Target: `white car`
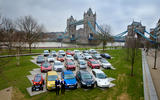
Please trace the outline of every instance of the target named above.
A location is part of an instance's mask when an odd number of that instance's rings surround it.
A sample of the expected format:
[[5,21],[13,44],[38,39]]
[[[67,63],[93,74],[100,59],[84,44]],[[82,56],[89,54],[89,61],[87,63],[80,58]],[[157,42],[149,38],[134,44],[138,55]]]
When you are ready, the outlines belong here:
[[48,56],[47,59],[48,62],[54,62],[55,58],[54,60],[53,56]]
[[111,63],[110,63],[105,59],[104,58],[99,60],[101,66],[106,69],[111,69],[112,66]]
[[64,70],[64,66],[61,61],[54,61],[53,66],[53,70],[58,71],[63,71]]
[[73,56],[69,55],[66,55],[66,60],[70,59],[68,60],[74,60]]
[[109,87],[110,86],[110,82],[104,72],[99,69],[93,69],[92,71],[94,78],[96,82],[96,85],[99,87]]
[[97,52],[95,49],[91,49],[90,48],[89,53],[94,54],[98,53]]
[[65,54],[64,50],[60,50],[58,51],[59,55],[65,56],[66,52]]
[[90,54],[86,53],[83,54],[84,59],[88,59],[86,60],[91,59],[92,59],[92,56]]
[[43,52],[44,56],[49,56],[49,51],[48,50],[44,50],[44,54]]
[[78,50],[74,50],[74,53],[76,54],[80,54],[82,53]]

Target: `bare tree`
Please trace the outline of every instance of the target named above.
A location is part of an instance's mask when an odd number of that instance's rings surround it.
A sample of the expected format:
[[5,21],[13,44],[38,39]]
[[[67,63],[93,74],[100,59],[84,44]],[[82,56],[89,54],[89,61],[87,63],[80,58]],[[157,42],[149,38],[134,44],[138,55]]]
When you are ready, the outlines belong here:
[[3,24],[1,26],[1,33],[2,31],[1,35],[2,33],[3,42],[6,42],[8,46],[9,51],[11,51],[13,44],[14,35],[15,31],[15,26],[12,20],[12,19],[7,18],[3,18],[2,21]]
[[110,26],[106,24],[107,25],[101,25],[101,29],[99,31],[99,38],[102,42],[103,48],[103,53],[105,48],[105,47],[108,41],[112,40],[112,38],[110,34],[111,34],[111,27]]
[[42,37],[43,28],[45,28],[43,26],[38,24],[37,21],[30,16],[24,16],[26,17],[22,17],[17,20],[17,26],[19,31],[24,32],[25,38],[26,43],[29,45],[30,52],[31,52],[32,44],[36,42],[40,41],[40,40]]

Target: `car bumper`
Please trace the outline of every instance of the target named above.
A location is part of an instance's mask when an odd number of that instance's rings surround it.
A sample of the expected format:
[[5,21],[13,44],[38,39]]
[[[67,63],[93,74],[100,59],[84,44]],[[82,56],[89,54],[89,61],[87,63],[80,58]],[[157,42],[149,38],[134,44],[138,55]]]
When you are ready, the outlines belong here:
[[82,87],[89,88],[93,88],[94,86],[94,84],[82,84]]
[[77,84],[72,84],[74,85],[66,85],[65,88],[68,89],[74,89],[72,88],[76,89],[77,88]]
[[77,68],[73,67],[68,67],[65,69],[70,70],[75,70]]
[[109,84],[102,84],[98,83],[97,86],[99,87],[106,88],[104,87],[109,87],[111,85]]

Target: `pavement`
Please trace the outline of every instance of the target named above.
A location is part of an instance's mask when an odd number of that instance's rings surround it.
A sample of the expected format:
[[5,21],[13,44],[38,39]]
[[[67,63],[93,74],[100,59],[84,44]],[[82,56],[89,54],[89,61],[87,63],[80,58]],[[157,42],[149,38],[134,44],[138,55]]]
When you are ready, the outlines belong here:
[[158,99],[160,100],[160,51],[158,51],[157,60],[157,64],[156,68],[158,69],[153,69],[154,65],[154,49],[150,49],[152,50],[149,50],[147,57],[147,61],[149,66],[149,68],[151,75],[154,85],[155,88],[158,96]]
[[[42,74],[42,75],[45,81],[46,75],[46,73],[41,73],[40,68],[35,68],[37,69],[34,69],[30,71],[31,75],[27,75],[26,77],[28,78],[32,85],[32,80],[33,80],[35,75],[38,74]],[[26,89],[28,92],[30,96],[32,96],[37,95],[42,93],[47,92],[45,83],[44,86],[42,87],[44,87],[43,91],[36,91],[32,92],[31,89],[31,87],[26,88]],[[32,62],[40,67],[40,64],[37,64],[36,61],[37,56],[33,56],[33,59],[30,61]],[[76,75],[76,73],[79,69],[79,67],[76,67],[76,69],[77,70],[73,71],[74,75]],[[92,75],[91,71],[93,70],[90,68],[88,66],[86,70],[90,72]],[[107,78],[111,81],[114,81],[116,79],[109,77]],[[116,85],[115,84],[111,83],[109,87],[110,88]],[[58,73],[58,77],[60,78],[61,76],[61,72],[56,72]],[[76,60],[74,60],[74,61],[76,65],[77,66],[78,64]],[[116,69],[112,66],[112,68],[110,69],[114,70]],[[78,88],[80,88],[80,86],[78,83]],[[103,70],[102,66],[100,69]],[[45,56],[45,61],[47,59]],[[104,89],[102,88],[101,88],[102,90]],[[89,89],[84,89],[87,90]],[[52,62],[51,64],[53,64]],[[63,63],[64,65],[64,62]],[[95,86],[96,88],[96,85]]]
[[11,100],[12,98],[12,87],[10,87],[5,89],[4,89],[0,91],[0,100]]

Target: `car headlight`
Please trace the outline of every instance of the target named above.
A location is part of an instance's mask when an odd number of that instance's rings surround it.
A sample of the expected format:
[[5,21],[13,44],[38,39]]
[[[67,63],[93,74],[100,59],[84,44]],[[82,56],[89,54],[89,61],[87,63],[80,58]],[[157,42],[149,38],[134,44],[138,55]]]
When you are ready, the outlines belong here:
[[86,83],[82,81],[82,85],[83,83],[85,86]]

